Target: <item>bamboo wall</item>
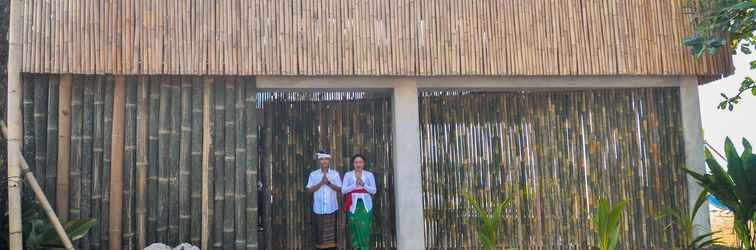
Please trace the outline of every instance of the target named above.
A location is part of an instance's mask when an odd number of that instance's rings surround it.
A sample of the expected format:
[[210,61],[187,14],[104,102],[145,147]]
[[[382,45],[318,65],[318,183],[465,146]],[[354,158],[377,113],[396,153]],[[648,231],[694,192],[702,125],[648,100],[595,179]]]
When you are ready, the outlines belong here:
[[[261,135],[263,146],[259,154],[264,157],[266,176],[262,186],[270,188],[273,201],[265,217],[271,220],[264,223],[273,226],[266,236],[271,238],[266,249],[311,249],[314,244],[311,213],[312,195],[306,193],[305,186],[309,173],[319,168],[314,158],[314,153],[321,149],[328,149],[332,155],[332,165],[342,176],[351,169],[349,159],[353,154],[362,153],[368,158],[366,168],[375,175],[378,192],[373,196],[374,206],[373,214],[372,249],[396,249],[393,197],[393,180],[390,99],[386,94],[358,92],[266,93],[261,93],[259,107],[262,111],[261,118],[265,121]],[[340,249],[349,249],[345,212],[339,212],[337,240]]]
[[698,61],[691,56],[681,42],[692,30],[685,8],[686,0],[651,1],[585,0],[486,0],[470,1],[442,0],[288,0],[193,0],[189,1],[101,0],[28,0],[24,3],[23,71],[43,73],[121,74],[300,75],[407,75],[411,76],[448,75],[696,75],[711,78],[732,72],[730,54],[724,53]]
[[683,172],[684,154],[678,88],[650,88],[646,89],[575,90],[532,92],[477,93],[465,92],[425,92],[420,99],[423,189],[426,247],[434,249],[453,249],[478,247],[474,226],[478,221],[473,212],[461,195],[462,191],[469,191],[488,208],[508,197],[514,198],[512,206],[506,209],[500,237],[502,246],[520,249],[589,249],[595,239],[591,219],[598,197],[607,197],[613,202],[626,199],[629,203],[623,214],[619,245],[623,249],[669,249],[680,245],[679,230],[665,230],[666,221],[657,221],[653,218],[668,207],[682,209],[687,207],[686,179]]
[[[33,74],[24,76],[23,94],[24,152],[46,195],[62,218],[95,218],[98,223],[87,237],[77,241],[77,249],[139,249],[156,241],[172,245],[184,242],[213,249],[309,249],[313,244],[311,229],[311,198],[304,190],[307,174],[317,167],[313,152],[323,148],[331,150],[335,169],[343,173],[349,170],[348,159],[354,153],[364,153],[369,159],[368,169],[374,172],[379,189],[375,199],[374,248],[395,248],[391,145],[390,98],[385,94],[356,92],[288,93],[257,92],[254,77],[209,77],[153,76],[137,77]],[[346,247],[345,215],[339,217],[339,237],[341,246]]]
[[[257,150],[256,91],[253,78],[210,78],[168,76],[154,77],[128,77],[68,75],[25,75],[23,87],[24,149],[35,174],[41,181],[43,188],[62,218],[95,218],[98,223],[87,237],[77,242],[77,249],[139,249],[154,242],[163,242],[173,246],[185,241],[197,245],[208,244],[216,249],[257,249]],[[203,198],[210,200],[210,223],[202,223]],[[213,189],[203,190],[203,178],[210,178]],[[209,242],[202,243],[202,230],[212,232]],[[207,135],[211,141],[203,141],[205,125],[213,129]],[[205,94],[210,96],[214,102],[203,103]],[[206,112],[213,118],[207,122],[203,121]]]

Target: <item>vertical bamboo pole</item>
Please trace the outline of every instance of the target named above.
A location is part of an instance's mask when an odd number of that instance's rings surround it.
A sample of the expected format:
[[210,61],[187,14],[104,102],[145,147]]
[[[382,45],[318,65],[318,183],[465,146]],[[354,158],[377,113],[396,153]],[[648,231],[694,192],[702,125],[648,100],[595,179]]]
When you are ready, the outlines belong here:
[[147,173],[148,175],[146,182],[147,187],[146,202],[149,207],[147,212],[146,221],[145,244],[150,244],[157,241],[157,229],[159,217],[158,207],[159,175],[159,142],[158,137],[159,131],[160,101],[161,84],[158,77],[149,77],[149,116],[149,136]]
[[201,225],[202,229],[201,236],[201,249],[209,249],[210,244],[209,243],[209,211],[210,207],[209,205],[210,199],[209,184],[209,170],[211,134],[210,125],[211,120],[210,111],[212,103],[210,103],[210,95],[212,84],[212,80],[209,78],[205,78],[203,83],[202,104],[202,184],[202,221]]
[[191,231],[189,240],[192,245],[197,246],[201,246],[201,237],[203,225],[202,216],[202,211],[203,185],[201,184],[203,180],[203,170],[204,161],[202,153],[203,143],[203,121],[204,117],[203,110],[203,94],[201,82],[201,78],[197,77],[192,78],[191,119],[191,154],[190,158],[191,170],[190,179],[191,193],[191,216],[190,227]]
[[236,160],[235,156],[236,144],[236,112],[235,107],[237,103],[236,81],[232,78],[228,78],[225,83],[226,91],[225,99],[221,100],[225,102],[225,122],[224,141],[225,145],[224,156],[225,161],[223,179],[224,196],[223,223],[223,246],[228,249],[235,247],[235,207],[236,203],[235,198],[238,194],[235,193],[236,187]]
[[247,234],[246,229],[246,206],[247,194],[246,190],[247,182],[246,167],[247,169],[246,152],[247,148],[246,139],[245,119],[246,99],[245,82],[246,78],[236,79],[237,92],[235,113],[236,111],[236,129],[235,133],[236,141],[235,155],[236,163],[236,168],[235,175],[236,179],[235,188],[235,241],[236,249],[245,249],[247,244],[246,241]]
[[[36,82],[34,80],[40,76],[34,75],[25,75],[21,78],[23,83],[21,92],[22,96],[22,112],[23,120],[22,129],[23,135],[21,152],[26,160],[30,163],[31,171],[36,172],[35,156],[34,152],[35,150],[34,146],[35,142],[34,129],[34,101],[35,97],[34,93]],[[23,196],[29,197],[30,190],[26,190],[22,192]]]
[[178,217],[178,242],[188,242],[190,237],[190,219],[191,215],[190,190],[190,167],[191,163],[190,159],[191,141],[191,126],[190,122],[192,113],[191,101],[192,87],[189,77],[180,77],[180,122],[179,141],[180,139],[178,165],[178,214],[173,215]]
[[168,143],[170,115],[169,110],[170,106],[169,97],[170,92],[168,83],[161,82],[166,78],[161,77],[160,87],[159,110],[159,117],[158,148],[159,150],[157,154],[158,160],[158,169],[157,206],[157,221],[155,226],[156,236],[155,240],[158,242],[166,242],[167,238],[167,233],[168,211],[167,207],[168,197],[168,160],[167,160],[169,144]]
[[123,175],[124,143],[124,118],[126,89],[125,88],[126,80],[125,76],[116,76],[115,81],[113,103],[113,112],[111,146],[112,154],[111,159],[110,184],[111,198],[109,214],[110,218],[109,243],[109,249],[114,250],[121,249],[122,214],[121,213],[123,206]]
[[[10,5],[10,23],[8,37],[9,40],[7,70],[7,99],[8,103],[7,110],[8,125],[7,146],[8,151],[14,150],[20,152],[22,140],[23,130],[21,104],[21,89],[23,85],[21,81],[21,68],[23,64],[22,50],[23,14],[23,1],[9,1]],[[23,246],[21,212],[21,175],[19,154],[8,154],[7,173],[8,181],[8,212],[9,246],[10,250],[21,250]]]
[[31,130],[31,125],[29,131],[33,131],[34,137],[34,152],[35,156],[34,161],[34,174],[42,178],[40,185],[43,190],[47,190],[48,188],[44,179],[47,175],[47,134],[48,102],[48,81],[46,75],[40,75],[35,77],[34,88],[34,99],[33,110],[28,110],[24,112],[33,113],[33,130]]
[[246,200],[246,231],[247,235],[246,244],[246,249],[257,249],[258,245],[257,228],[258,222],[257,218],[258,214],[257,199],[258,196],[257,191],[258,158],[257,143],[257,121],[256,116],[257,112],[256,107],[257,100],[256,98],[257,90],[255,78],[250,78],[246,85],[246,96],[245,100],[246,104],[245,117],[246,121],[246,146],[247,152],[246,161],[246,179],[247,177],[246,191],[247,195]]
[[[70,219],[81,219],[81,193],[82,145],[81,141],[82,135],[82,110],[81,110],[83,94],[83,77],[79,76],[74,78],[72,85],[71,104],[71,142],[69,178],[70,183],[69,188],[70,188],[69,193],[65,195],[69,200],[69,205]],[[80,248],[81,246],[79,242],[75,244]]]
[[115,76],[106,76],[104,80],[104,99],[103,124],[103,151],[102,182],[102,197],[100,222],[101,226],[101,246],[105,247],[110,245],[110,205],[111,183],[112,149],[113,119],[113,114],[115,87]]
[[124,141],[122,182],[123,184],[123,208],[121,212],[122,216],[122,248],[127,249],[132,249],[136,247],[135,226],[136,222],[135,213],[135,185],[136,163],[136,151],[135,147],[136,143],[137,102],[138,82],[136,77],[130,76],[126,78],[126,94],[124,120]]
[[104,110],[104,77],[98,76],[93,83],[94,109],[93,127],[92,170],[92,179],[91,218],[96,219],[98,222],[92,229],[90,238],[91,248],[96,249],[102,249],[102,232],[102,202],[104,185],[102,172],[104,163],[103,161],[105,140],[104,139],[104,120],[103,116]]
[[[94,100],[93,77],[88,76],[83,78],[84,92],[82,107],[83,112],[82,116],[81,151],[81,199],[80,203],[81,210],[80,214],[81,218],[92,218],[92,195],[93,173],[92,169],[93,149],[94,115]],[[90,249],[92,238],[88,235],[80,240],[78,245],[83,249]]]
[[165,243],[171,245],[177,245],[179,240],[179,186],[178,180],[179,176],[179,157],[180,141],[179,134],[181,118],[180,89],[180,77],[171,77],[170,94],[170,110],[169,115],[171,116],[170,120],[168,157],[168,190],[169,194],[168,207],[168,237]]
[[[43,177],[46,184],[45,194],[49,199],[54,200],[56,196],[57,163],[58,151],[59,112],[59,76],[54,75],[49,78],[48,91],[48,108],[47,112],[48,116],[47,123],[47,149],[46,147],[48,163],[46,167],[47,176]],[[57,203],[52,203],[53,210],[57,210]]]
[[214,161],[214,186],[213,233],[213,243],[212,247],[216,249],[223,249],[223,230],[225,197],[224,196],[224,181],[220,181],[224,179],[224,152],[225,144],[223,143],[225,123],[225,104],[225,79],[215,83],[214,89],[214,97],[215,117],[213,137]]
[[136,232],[137,241],[136,245],[137,249],[144,249],[146,236],[146,203],[149,202],[146,198],[146,185],[148,168],[152,167],[148,162],[148,129],[148,122],[150,116],[148,103],[149,85],[147,77],[142,76],[139,80],[137,103],[137,114],[136,118],[137,122],[136,155],[136,171],[137,175],[136,180]]

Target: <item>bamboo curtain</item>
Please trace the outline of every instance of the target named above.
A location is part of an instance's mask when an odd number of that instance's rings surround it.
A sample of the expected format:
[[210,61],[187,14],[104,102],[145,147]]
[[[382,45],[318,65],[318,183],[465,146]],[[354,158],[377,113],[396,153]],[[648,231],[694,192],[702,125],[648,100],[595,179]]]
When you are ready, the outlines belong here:
[[685,209],[687,205],[686,181],[683,171],[684,155],[679,106],[679,91],[675,88],[656,88],[652,89],[629,89],[491,93],[487,94],[467,92],[427,92],[420,98],[423,189],[426,231],[426,246],[435,249],[479,248],[474,225],[479,222],[461,194],[462,190],[470,192],[488,209],[508,196],[515,200],[505,212],[500,237],[502,246],[523,249],[589,249],[594,240],[591,221],[598,197],[607,197],[612,201],[627,200],[629,204],[623,214],[620,245],[624,249],[668,249],[679,245],[678,231],[663,228],[667,221],[657,221],[653,218],[665,208]]

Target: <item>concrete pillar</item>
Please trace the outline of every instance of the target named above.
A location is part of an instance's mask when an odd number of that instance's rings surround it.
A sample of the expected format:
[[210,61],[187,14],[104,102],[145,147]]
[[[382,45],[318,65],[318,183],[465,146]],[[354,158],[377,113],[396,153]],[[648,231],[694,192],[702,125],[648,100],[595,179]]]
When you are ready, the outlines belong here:
[[[705,173],[706,169],[704,158],[704,146],[698,90],[698,82],[696,77],[682,77],[680,84],[680,100],[684,141],[685,145],[685,166],[691,170],[700,173]],[[711,231],[710,226],[708,203],[705,203],[696,216],[694,223],[698,226],[694,232],[695,236],[702,235]],[[687,175],[689,204],[689,209],[693,209],[695,201],[700,193],[703,189],[694,178]]]
[[424,249],[424,223],[422,199],[422,181],[420,165],[420,130],[417,82],[413,79],[400,79],[395,82],[393,88],[392,108],[393,116],[393,138],[394,142],[393,149],[394,183],[395,189],[396,230],[398,249],[403,250],[413,250]]

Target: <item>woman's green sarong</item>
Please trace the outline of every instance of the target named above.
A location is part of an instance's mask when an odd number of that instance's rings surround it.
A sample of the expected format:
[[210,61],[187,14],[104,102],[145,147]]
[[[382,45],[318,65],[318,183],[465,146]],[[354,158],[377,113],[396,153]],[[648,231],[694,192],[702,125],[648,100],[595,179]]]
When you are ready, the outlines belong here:
[[353,248],[362,250],[365,249],[369,249],[370,243],[370,233],[372,222],[372,211],[368,212],[365,207],[362,200],[358,199],[356,204],[356,208],[354,213],[348,212],[347,216],[349,220],[349,227],[351,236],[351,240]]

